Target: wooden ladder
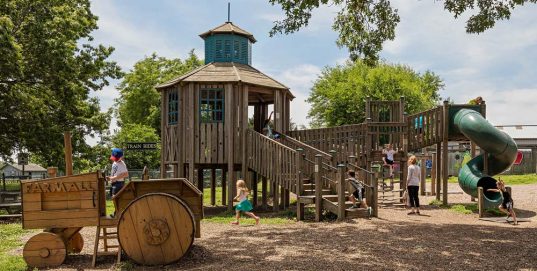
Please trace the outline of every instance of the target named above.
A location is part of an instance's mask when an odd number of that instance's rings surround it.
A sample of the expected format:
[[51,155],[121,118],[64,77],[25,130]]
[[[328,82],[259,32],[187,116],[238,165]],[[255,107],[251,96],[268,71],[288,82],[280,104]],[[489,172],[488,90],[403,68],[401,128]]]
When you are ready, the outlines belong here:
[[[117,257],[117,263],[119,263],[121,259],[121,248],[119,244],[117,232],[117,224],[118,220],[114,218],[101,217],[99,221],[99,225],[97,226],[92,264],[92,268],[96,266],[96,260],[97,256],[113,255]],[[103,242],[103,251],[99,251],[100,240],[104,241]],[[109,241],[113,241],[111,240],[116,240],[117,244],[109,244]]]

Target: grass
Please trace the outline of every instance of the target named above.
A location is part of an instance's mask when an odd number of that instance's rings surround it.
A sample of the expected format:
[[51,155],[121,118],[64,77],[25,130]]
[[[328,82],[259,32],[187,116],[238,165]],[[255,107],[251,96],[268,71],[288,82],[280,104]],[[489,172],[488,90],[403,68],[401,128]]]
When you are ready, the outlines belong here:
[[[444,209],[448,209],[451,211],[462,214],[478,214],[479,212],[478,206],[477,203],[459,204],[448,204],[447,206],[442,204],[442,201],[434,199],[429,202],[429,205],[436,206]],[[485,211],[486,213],[497,216],[500,216],[505,215],[497,209],[493,208],[487,208]]]
[[30,232],[30,231],[22,229],[21,223],[11,223],[9,224],[0,224],[0,270],[6,270],[15,271],[20,270],[22,271],[28,268],[22,257],[23,256],[11,255],[11,250],[22,247],[23,243],[21,240],[22,236]]
[[[296,212],[289,210],[276,213],[267,213],[255,214],[261,217],[261,224],[280,225],[287,224],[291,224],[296,222]],[[235,211],[226,211],[215,215],[205,216],[203,220],[205,222],[215,223],[228,224],[235,221]],[[255,220],[243,214],[242,213],[240,221],[241,225],[255,225]]]
[[[20,191],[20,182],[18,181],[14,182],[8,181],[10,182],[6,182],[6,191]],[[4,190],[3,189],[3,185],[0,180],[0,189]]]
[[[215,205],[217,206],[221,206],[223,205],[222,200],[222,188],[221,186],[217,186],[216,188],[215,186]],[[205,206],[209,206],[211,202],[211,189],[209,188],[204,188],[203,191],[203,203]],[[260,181],[258,184],[258,197],[261,197],[262,184]],[[249,198],[251,199],[252,197],[253,192],[251,190]],[[291,205],[293,202],[293,200],[291,200]],[[230,191],[225,191],[228,192]]]
[[[533,174],[511,175],[497,175],[493,177],[496,179],[500,178],[505,181],[506,185],[513,185],[532,184],[537,183],[537,174]],[[458,183],[458,177],[454,176],[450,176],[448,179],[448,183]],[[428,178],[427,177],[426,182],[430,183],[432,178]]]

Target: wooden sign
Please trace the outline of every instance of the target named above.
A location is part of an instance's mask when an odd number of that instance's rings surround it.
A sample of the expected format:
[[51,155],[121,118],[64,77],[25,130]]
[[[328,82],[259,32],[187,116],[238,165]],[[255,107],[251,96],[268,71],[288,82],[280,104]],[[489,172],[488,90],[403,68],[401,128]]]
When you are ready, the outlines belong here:
[[156,150],[157,148],[157,142],[128,142],[130,143],[126,143],[126,150],[134,150],[138,151],[151,150]]

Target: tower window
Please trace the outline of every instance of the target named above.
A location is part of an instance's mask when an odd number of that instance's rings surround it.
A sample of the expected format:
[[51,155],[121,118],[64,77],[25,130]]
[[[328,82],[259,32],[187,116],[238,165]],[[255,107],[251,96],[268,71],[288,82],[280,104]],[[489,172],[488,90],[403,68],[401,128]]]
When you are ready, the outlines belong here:
[[177,90],[171,90],[168,94],[168,125],[172,125],[177,124],[178,120],[178,95]]
[[217,122],[224,122],[224,89],[200,89],[200,121],[204,123]]
[[234,42],[234,52],[233,50],[234,55],[233,58],[237,60],[241,59],[240,58],[240,53],[239,42],[240,41],[236,40]]
[[222,41],[220,40],[216,40],[216,47],[215,45],[216,49],[216,59],[222,59],[223,55]]
[[224,52],[225,58],[226,60],[230,60],[231,58],[231,40],[225,40],[224,43],[225,41]]

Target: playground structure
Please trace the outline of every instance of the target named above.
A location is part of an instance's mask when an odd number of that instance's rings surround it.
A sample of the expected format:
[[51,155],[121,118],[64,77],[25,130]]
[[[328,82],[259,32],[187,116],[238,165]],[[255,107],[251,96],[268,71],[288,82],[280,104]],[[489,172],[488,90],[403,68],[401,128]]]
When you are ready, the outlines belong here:
[[[480,146],[484,153],[469,164],[461,181],[464,191],[477,198],[477,186],[492,187],[494,180],[490,176],[503,171],[514,159],[511,155],[516,146],[510,138],[486,122],[486,105],[454,105],[447,102],[423,112],[410,115],[405,114],[405,97],[397,101],[375,101],[367,98],[364,123],[336,127],[290,131],[290,102],[294,97],[287,87],[251,66],[251,46],[256,41],[253,35],[230,22],[227,22],[199,36],[205,40],[206,65],[156,87],[161,94],[162,120],[162,142],[161,177],[197,179],[198,189],[203,190],[203,170],[211,170],[211,199],[215,198],[215,169],[222,169],[223,200],[231,211],[235,192],[235,180],[242,177],[252,189],[254,206],[258,205],[258,183],[261,178],[262,207],[267,207],[267,193],[269,183],[273,199],[272,208],[276,211],[289,206],[291,192],[297,196],[297,218],[302,221],[305,205],[315,204],[316,221],[320,220],[322,209],[338,214],[339,219],[366,215],[364,209],[350,209],[349,196],[344,173],[351,168],[367,186],[370,202],[376,215],[379,178],[383,194],[389,185],[392,204],[399,205],[405,185],[408,152],[418,152],[424,147],[435,146],[435,190],[437,197],[447,204],[447,150],[449,141],[471,141]],[[381,149],[384,143],[391,143],[399,152],[394,156],[398,167],[395,178],[387,180],[385,176],[372,169],[383,160]],[[274,139],[263,134],[269,119],[268,105],[273,105],[274,118],[271,128],[280,136]],[[484,199],[489,204],[496,204],[498,195],[486,191]],[[248,107],[253,107],[253,127],[248,124]],[[493,142],[488,142],[489,135],[497,139]],[[473,125],[481,128],[472,131]],[[509,151],[503,151],[506,143]]]
[[[23,258],[30,267],[54,267],[62,264],[68,253],[81,252],[84,242],[79,232],[84,227],[93,226],[97,228],[93,259],[94,267],[97,255],[116,255],[120,261],[121,250],[135,262],[144,265],[159,265],[166,264],[179,260],[191,247],[194,237],[200,237],[200,221],[203,217],[201,192],[188,181],[184,179],[176,179],[132,181],[113,197],[117,215],[114,219],[106,215],[105,196],[105,178],[101,172],[37,180],[23,181],[21,186],[23,207],[22,223],[24,229],[44,229],[44,231],[30,238],[24,247]],[[100,239],[104,242],[105,252],[98,251]],[[112,239],[118,239],[118,245],[107,244]],[[116,251],[108,251],[113,247]]]

